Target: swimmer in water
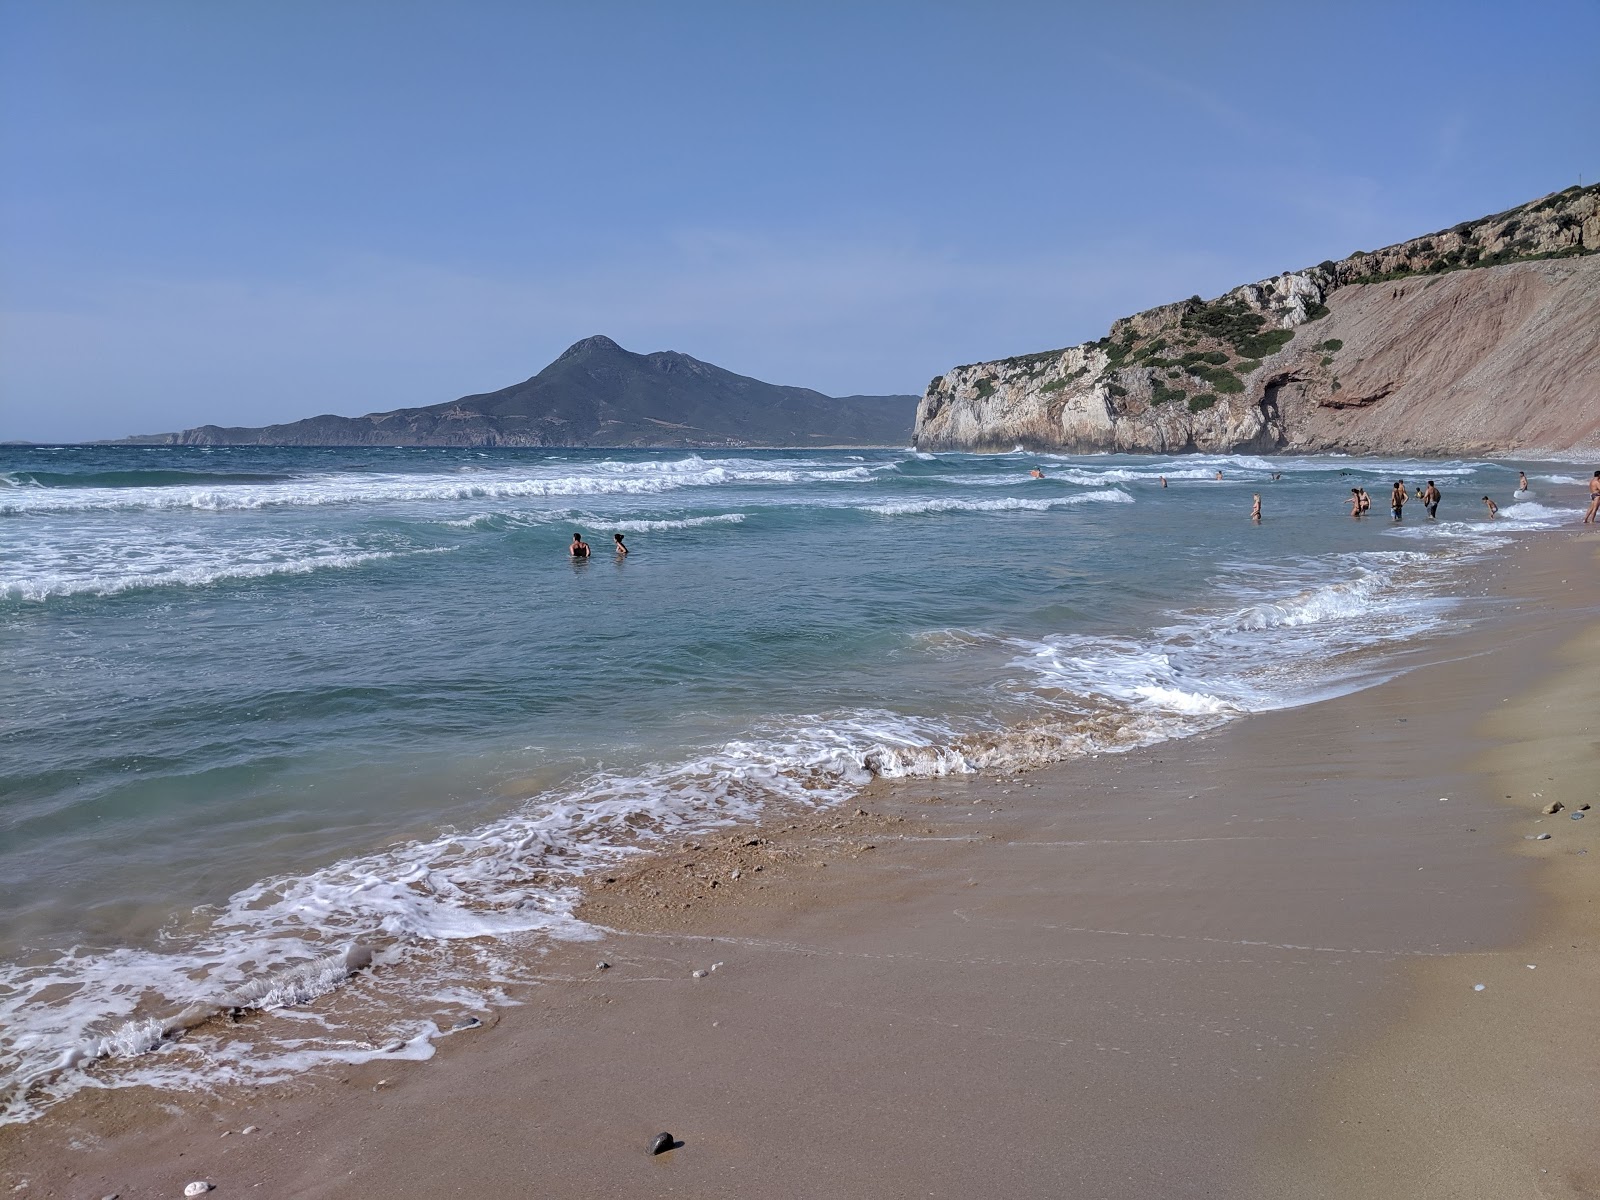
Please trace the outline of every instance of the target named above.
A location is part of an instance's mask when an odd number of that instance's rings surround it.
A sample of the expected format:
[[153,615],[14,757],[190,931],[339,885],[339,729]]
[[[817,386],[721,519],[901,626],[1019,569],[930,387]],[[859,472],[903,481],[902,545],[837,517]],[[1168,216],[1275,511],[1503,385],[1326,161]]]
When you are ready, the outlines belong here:
[[1215,472],[1215,480],[1219,481],[1223,480],[1223,474],[1220,469]]
[[618,558],[626,557],[629,553],[629,550],[624,543],[624,535],[620,532],[614,533],[615,549]]
[[1433,480],[1428,480],[1426,489],[1421,492],[1419,496],[1430,519],[1436,519],[1437,511],[1442,495]]
[[1035,466],[1029,473],[1032,478],[1039,479],[1044,479],[1045,477],[1041,469]]
[[572,542],[569,546],[569,554],[573,560],[586,559],[590,556],[590,547],[582,539],[581,533],[575,531]]
[[1252,521],[1259,524],[1262,519],[1262,508],[1260,494],[1253,494],[1253,504],[1251,516]]
[[1498,516],[1498,505],[1488,496],[1486,495],[1481,498],[1486,505],[1489,517],[1492,519]]
[[1157,477],[1159,478],[1161,487],[1165,490],[1168,486],[1168,482],[1165,476],[1162,475]]
[[1403,480],[1397,480],[1391,488],[1391,508],[1393,520],[1398,522],[1403,520],[1403,508],[1408,499],[1408,493]]

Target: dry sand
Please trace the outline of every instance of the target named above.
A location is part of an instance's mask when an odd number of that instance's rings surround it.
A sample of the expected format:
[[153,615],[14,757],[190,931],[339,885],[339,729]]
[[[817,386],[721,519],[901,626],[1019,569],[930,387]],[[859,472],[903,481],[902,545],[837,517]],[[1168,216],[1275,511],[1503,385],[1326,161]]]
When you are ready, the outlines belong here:
[[[1593,539],[1559,536],[1497,562],[1500,618],[1424,650],[1430,660],[1376,690],[1246,720],[1210,736],[1017,776],[873,787],[853,811],[704,839],[594,887],[585,915],[613,930],[602,943],[559,947],[544,960],[544,981],[487,1027],[447,1039],[431,1064],[371,1064],[296,1088],[184,1100],[130,1092],[84,1097],[27,1128],[0,1131],[1,1181],[29,1196],[176,1196],[192,1178],[216,1183],[218,1196],[436,1197],[473,1196],[1538,1197],[1596,1195],[1594,1091],[1594,864],[1600,815],[1572,822],[1569,811],[1594,800],[1597,567]],[[683,1144],[655,1158],[645,1144],[665,1129]]]

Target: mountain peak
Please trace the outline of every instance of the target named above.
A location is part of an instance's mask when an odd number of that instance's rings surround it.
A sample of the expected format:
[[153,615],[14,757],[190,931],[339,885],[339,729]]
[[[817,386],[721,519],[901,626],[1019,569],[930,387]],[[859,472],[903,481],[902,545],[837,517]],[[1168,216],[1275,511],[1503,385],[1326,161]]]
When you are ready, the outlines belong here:
[[604,335],[597,334],[583,339],[573,344],[559,356],[556,361],[585,355],[623,353],[622,349],[615,341]]

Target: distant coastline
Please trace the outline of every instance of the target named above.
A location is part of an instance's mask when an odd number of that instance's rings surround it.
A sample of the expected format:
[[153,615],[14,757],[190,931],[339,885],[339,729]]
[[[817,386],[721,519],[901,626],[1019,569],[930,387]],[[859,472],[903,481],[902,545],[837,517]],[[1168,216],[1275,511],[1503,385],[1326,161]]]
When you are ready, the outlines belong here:
[[419,408],[406,408],[351,417],[328,414],[288,423],[257,427],[204,425],[173,433],[138,435],[108,443],[138,445],[389,447],[410,446],[659,449],[708,449],[905,447],[910,441],[917,397],[909,395],[831,397],[809,389],[770,384],[673,351],[635,354],[598,334],[574,344],[537,375],[502,390]]

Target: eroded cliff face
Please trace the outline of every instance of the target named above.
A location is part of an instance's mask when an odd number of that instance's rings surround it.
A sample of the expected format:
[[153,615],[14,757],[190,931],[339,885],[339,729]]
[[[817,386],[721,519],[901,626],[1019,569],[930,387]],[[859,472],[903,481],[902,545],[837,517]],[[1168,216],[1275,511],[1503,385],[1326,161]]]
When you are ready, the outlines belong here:
[[1567,190],[1501,214],[1383,249],[1245,285],[1207,303],[1196,297],[1120,319],[1099,342],[954,369],[931,382],[918,407],[915,444],[923,449],[1179,452],[1359,451],[1446,454],[1518,449],[1568,450],[1600,445],[1600,255],[1600,187]]

